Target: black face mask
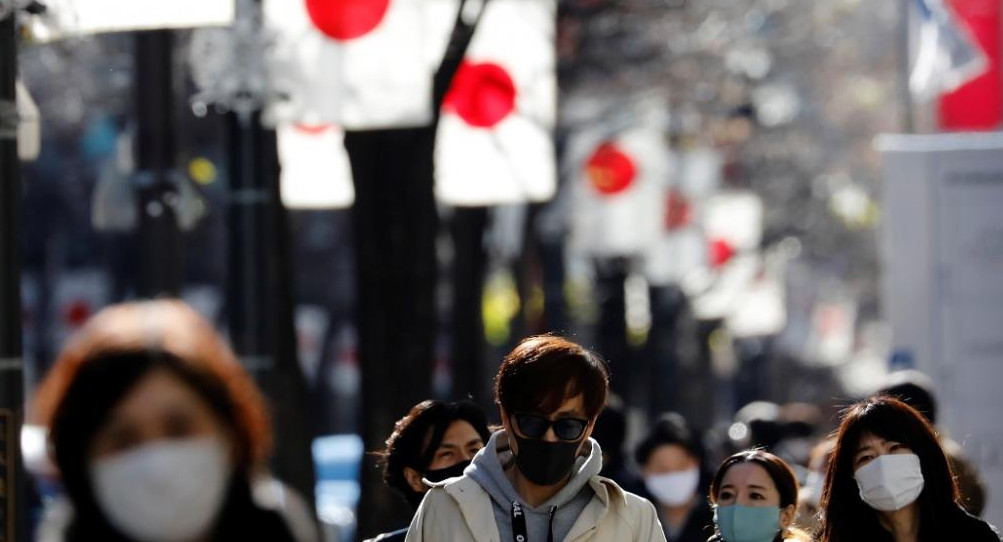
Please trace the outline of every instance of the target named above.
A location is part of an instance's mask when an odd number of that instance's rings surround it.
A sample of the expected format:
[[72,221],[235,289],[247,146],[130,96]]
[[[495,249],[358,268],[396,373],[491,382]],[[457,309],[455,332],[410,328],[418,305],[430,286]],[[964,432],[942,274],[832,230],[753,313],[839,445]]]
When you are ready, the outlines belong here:
[[[464,470],[470,463],[470,461],[463,461],[452,466],[440,469],[428,470],[422,475],[422,478],[434,483],[438,483],[450,478],[462,476]],[[417,492],[409,489],[406,497],[410,505],[416,509],[423,499],[425,492]]]
[[444,468],[426,471],[423,477],[431,482],[438,483],[450,478],[462,476],[466,467],[470,465],[471,461],[467,460],[468,461],[462,461],[452,466]]
[[522,474],[531,482],[537,485],[546,486],[557,484],[567,478],[573,468],[581,440],[570,442],[563,441],[551,442],[540,439],[534,439],[524,438],[514,434],[519,450],[515,458],[516,464]]

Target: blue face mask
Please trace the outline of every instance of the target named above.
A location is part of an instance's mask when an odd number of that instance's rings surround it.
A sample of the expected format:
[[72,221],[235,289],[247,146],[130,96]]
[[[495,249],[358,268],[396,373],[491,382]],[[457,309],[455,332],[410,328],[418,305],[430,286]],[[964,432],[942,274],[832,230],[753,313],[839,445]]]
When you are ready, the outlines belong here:
[[776,506],[754,507],[739,505],[715,506],[714,520],[721,534],[726,542],[772,542],[780,530],[780,509]]

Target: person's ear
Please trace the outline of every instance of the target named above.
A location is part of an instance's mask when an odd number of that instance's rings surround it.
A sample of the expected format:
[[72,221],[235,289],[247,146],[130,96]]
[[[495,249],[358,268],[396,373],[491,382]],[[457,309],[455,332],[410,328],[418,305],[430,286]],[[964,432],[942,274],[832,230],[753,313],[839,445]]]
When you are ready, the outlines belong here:
[[509,417],[505,409],[499,404],[499,413],[502,425],[507,434],[512,434],[512,429]]
[[416,492],[423,493],[429,488],[422,482],[422,475],[416,470],[410,467],[404,467],[403,473],[409,487]]
[[792,527],[796,513],[796,506],[792,504],[780,510],[780,525],[782,530]]

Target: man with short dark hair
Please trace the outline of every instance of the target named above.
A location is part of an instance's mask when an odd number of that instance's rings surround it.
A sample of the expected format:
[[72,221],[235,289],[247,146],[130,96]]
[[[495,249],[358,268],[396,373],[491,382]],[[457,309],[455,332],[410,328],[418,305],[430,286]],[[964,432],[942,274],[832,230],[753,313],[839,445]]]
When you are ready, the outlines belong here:
[[442,482],[427,493],[410,527],[406,541],[507,542],[665,541],[652,503],[621,489],[616,483],[598,474],[602,466],[602,451],[590,435],[608,394],[608,373],[605,363],[595,354],[574,343],[553,335],[526,338],[506,357],[496,377],[495,394],[504,429],[495,433],[461,477]]

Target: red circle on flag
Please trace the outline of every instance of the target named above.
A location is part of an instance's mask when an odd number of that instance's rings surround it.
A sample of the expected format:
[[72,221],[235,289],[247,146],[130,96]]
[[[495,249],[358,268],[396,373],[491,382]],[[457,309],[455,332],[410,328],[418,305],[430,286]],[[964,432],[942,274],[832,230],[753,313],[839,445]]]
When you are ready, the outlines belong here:
[[389,8],[390,0],[305,0],[305,7],[310,18],[315,27],[327,36],[333,39],[343,41],[358,38],[367,34],[377,27],[384,18]]
[[310,124],[295,123],[294,126],[295,130],[301,133],[309,135],[319,135],[333,128],[332,124],[308,125]]
[[492,128],[514,111],[517,92],[513,79],[502,66],[490,62],[478,63],[463,62],[457,72],[450,89],[444,100],[444,109],[454,112],[469,125],[480,128]]
[[710,263],[713,269],[720,268],[729,262],[735,254],[735,249],[725,239],[712,239],[710,242],[710,251],[709,249]]
[[630,157],[623,152],[613,143],[603,143],[596,150],[586,164],[587,174],[592,184],[601,194],[612,195],[622,192],[632,185],[636,177],[636,167]]

